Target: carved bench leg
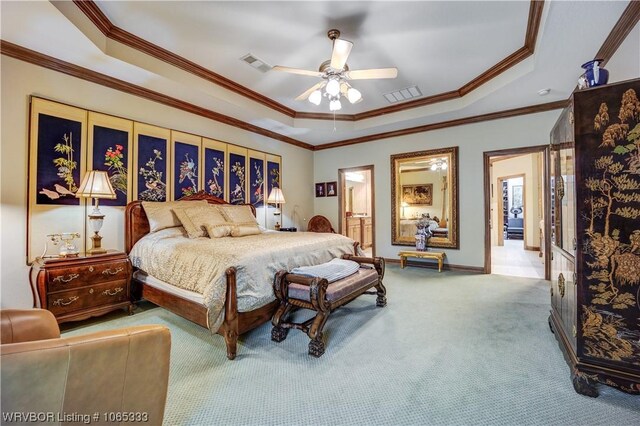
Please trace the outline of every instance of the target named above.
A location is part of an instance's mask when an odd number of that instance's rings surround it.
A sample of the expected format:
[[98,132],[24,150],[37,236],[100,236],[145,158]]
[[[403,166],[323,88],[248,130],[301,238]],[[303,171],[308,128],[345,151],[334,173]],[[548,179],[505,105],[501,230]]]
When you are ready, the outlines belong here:
[[309,344],[309,349],[308,351],[309,355],[313,356],[317,358],[318,358],[324,354],[325,350],[325,345],[323,341],[322,340],[322,333],[320,333],[317,340],[311,340]]
[[288,334],[289,329],[281,327],[287,317],[293,306],[286,302],[287,301],[282,301],[272,319],[273,326],[271,336],[272,341],[279,342],[285,340]]
[[309,354],[315,357],[319,357],[323,354],[325,350],[325,346],[323,340],[323,329],[325,325],[328,318],[328,313],[323,312],[319,311],[316,316],[310,328],[309,327],[308,335],[311,340],[309,344]]
[[377,295],[376,304],[377,307],[382,307],[386,306],[387,302],[386,295],[386,289],[382,283],[381,279],[378,284],[375,287],[377,291]]
[[280,327],[274,326],[272,329],[271,336],[271,340],[277,342],[281,342],[285,340],[288,334],[289,329],[282,328]]

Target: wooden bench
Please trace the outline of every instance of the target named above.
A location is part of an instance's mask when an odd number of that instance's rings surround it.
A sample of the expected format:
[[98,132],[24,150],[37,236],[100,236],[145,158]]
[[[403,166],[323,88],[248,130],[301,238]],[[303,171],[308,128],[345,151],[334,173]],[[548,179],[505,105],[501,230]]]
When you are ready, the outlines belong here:
[[447,255],[443,252],[431,251],[412,251],[408,250],[406,251],[402,251],[397,254],[400,256],[401,268],[404,268],[408,257],[422,258],[425,259],[433,259],[437,260],[438,264],[438,271],[441,272],[444,259]]
[[[384,259],[379,257],[374,258],[358,257],[351,255],[343,255],[342,258],[358,262],[362,267],[354,274],[332,283],[323,278],[298,275],[289,273],[284,270],[277,272],[274,281],[274,292],[279,302],[279,306],[272,319],[273,328],[271,337],[273,341],[280,342],[286,339],[289,329],[293,328],[301,330],[306,333],[311,340],[309,344],[309,354],[315,357],[320,357],[325,351],[325,345],[323,341],[323,329],[330,313],[339,307],[351,301],[362,294],[377,294],[376,305],[383,308],[386,304],[386,290],[382,282],[385,268]],[[316,315],[303,323],[288,322],[288,316],[292,309],[297,307],[316,311]],[[375,286],[376,291],[366,291]],[[374,267],[364,267],[370,264]]]

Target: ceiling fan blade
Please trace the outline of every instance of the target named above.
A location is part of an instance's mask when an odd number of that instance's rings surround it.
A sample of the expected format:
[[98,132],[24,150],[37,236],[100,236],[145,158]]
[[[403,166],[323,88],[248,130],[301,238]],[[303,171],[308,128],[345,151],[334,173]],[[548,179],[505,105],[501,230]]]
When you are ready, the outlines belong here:
[[346,63],[348,57],[353,46],[353,43],[346,40],[338,39],[334,40],[331,62],[330,67],[337,70],[342,70]]
[[307,99],[312,92],[319,89],[324,86],[325,82],[326,81],[321,81],[315,85],[310,88],[306,91],[294,99],[297,101],[301,101]]
[[348,71],[343,74],[348,79],[356,80],[365,79],[383,79],[396,78],[398,73],[397,68],[384,68],[380,69],[372,69],[358,70]]
[[282,66],[273,66],[272,70],[285,72],[295,74],[317,77],[322,77],[323,73],[316,71],[307,70],[288,67]]

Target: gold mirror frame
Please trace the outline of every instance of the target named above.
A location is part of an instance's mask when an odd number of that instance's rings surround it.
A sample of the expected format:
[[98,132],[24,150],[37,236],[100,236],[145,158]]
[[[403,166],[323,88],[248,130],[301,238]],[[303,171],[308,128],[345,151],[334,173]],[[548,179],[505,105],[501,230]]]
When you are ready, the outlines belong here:
[[[402,236],[400,219],[404,220],[401,208],[403,189],[401,185],[400,171],[402,165],[422,161],[428,161],[436,157],[448,157],[447,177],[448,217],[439,219],[447,221],[447,237],[433,236],[428,240],[428,247],[459,249],[459,237],[458,230],[459,226],[458,211],[458,147],[445,148],[413,152],[391,155],[391,221],[392,245],[415,246],[415,231],[409,236]],[[432,193],[431,197],[437,197],[437,194]]]

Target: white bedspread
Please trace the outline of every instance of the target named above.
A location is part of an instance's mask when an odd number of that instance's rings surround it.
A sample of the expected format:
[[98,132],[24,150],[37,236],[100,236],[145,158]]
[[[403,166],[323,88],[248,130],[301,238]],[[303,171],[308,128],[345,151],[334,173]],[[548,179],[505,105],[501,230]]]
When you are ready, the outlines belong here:
[[242,237],[208,238],[189,239],[182,227],[162,230],[145,236],[135,244],[130,254],[133,265],[154,277],[175,286],[202,294],[208,311],[208,326],[212,332],[216,332],[223,320],[226,285],[225,271],[231,266],[236,267],[238,310],[243,313],[265,305],[275,299],[272,288],[274,274],[281,269],[291,270],[296,267],[321,264],[344,254],[353,254],[353,241],[343,235],[323,233],[291,232],[266,232],[262,234]]

